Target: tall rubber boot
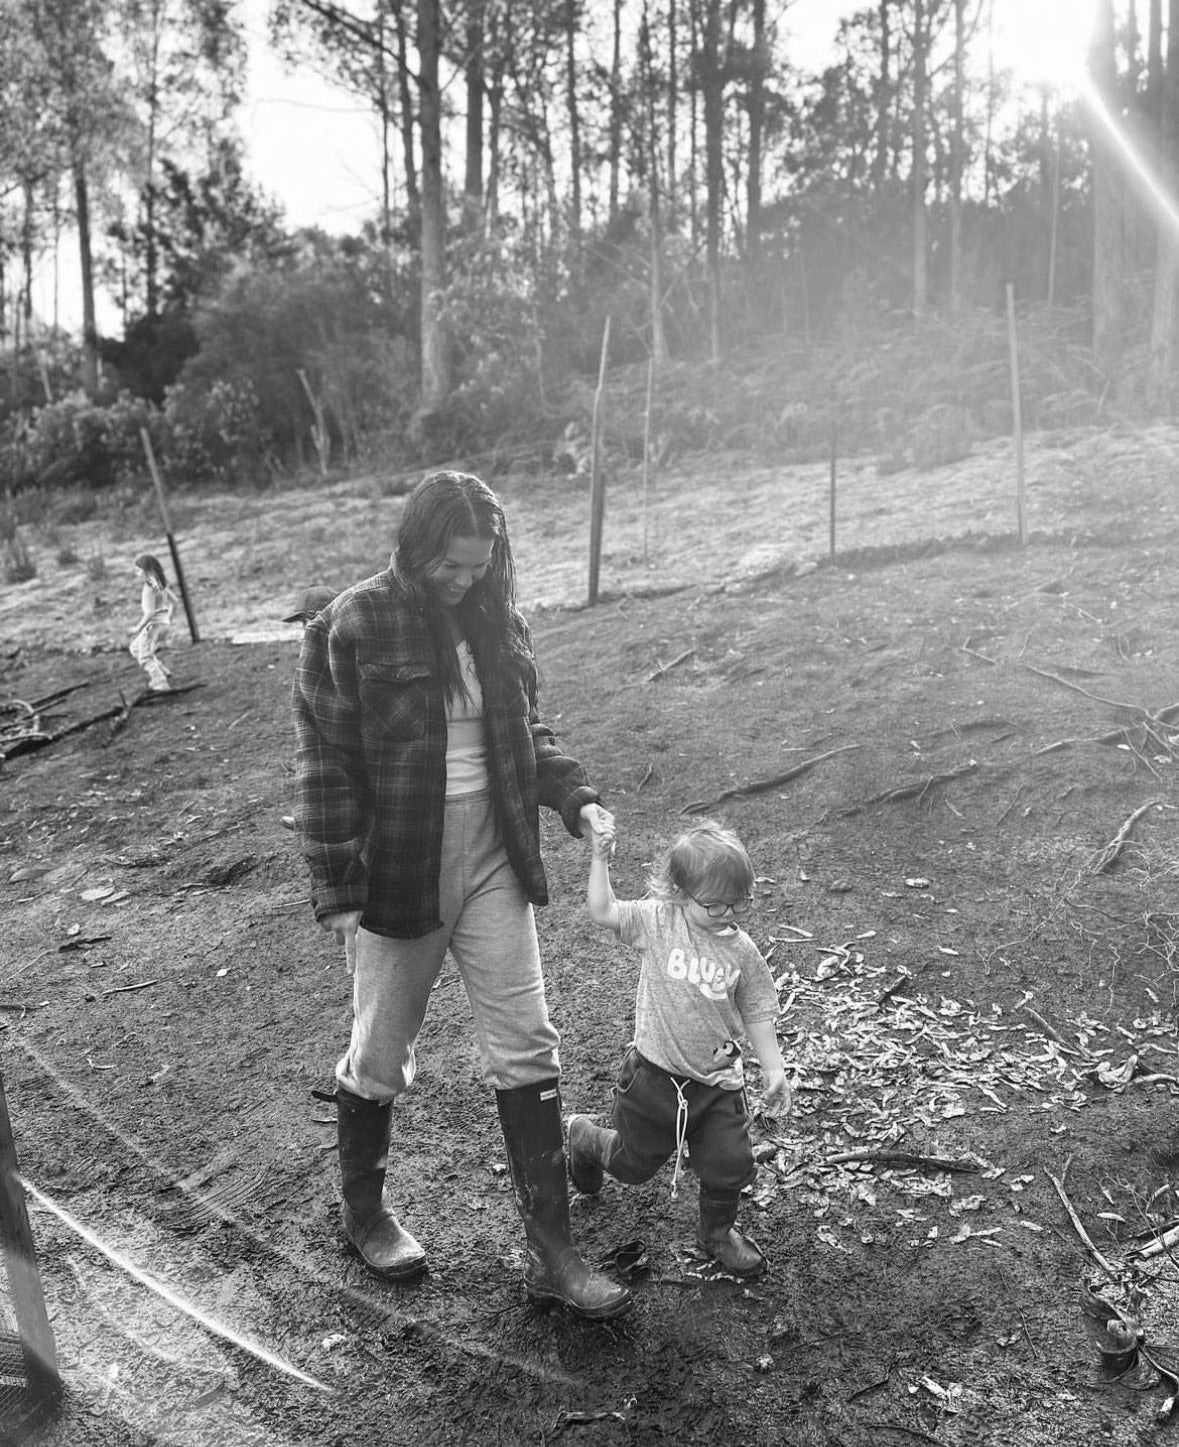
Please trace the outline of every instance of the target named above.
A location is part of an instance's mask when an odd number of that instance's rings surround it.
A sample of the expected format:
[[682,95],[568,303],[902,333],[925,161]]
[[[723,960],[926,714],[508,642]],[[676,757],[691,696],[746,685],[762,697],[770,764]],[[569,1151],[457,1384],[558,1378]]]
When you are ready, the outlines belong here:
[[601,1191],[605,1172],[620,1143],[620,1137],[617,1131],[596,1125],[583,1115],[571,1115],[567,1122],[568,1153],[570,1178],[575,1188],[584,1195],[596,1195]]
[[566,1169],[557,1081],[553,1080],[497,1092],[497,1106],[506,1147],[516,1202],[525,1228],[527,1251],[524,1279],[528,1298],[541,1305],[560,1303],[587,1320],[615,1318],[633,1304],[629,1290],[589,1267],[572,1246],[566,1179]]
[[150,691],[156,691],[161,692],[170,691],[170,684],[162,665],[156,657],[150,657],[143,664],[148,677]]
[[756,1244],[735,1227],[741,1193],[713,1193],[701,1189],[699,1197],[699,1221],[696,1246],[734,1276],[750,1279],[760,1276],[766,1270],[767,1260]]
[[427,1267],[426,1254],[418,1242],[400,1225],[384,1194],[393,1103],[384,1104],[363,1098],[341,1088],[337,1090],[338,1148],[343,1198],[341,1215],[344,1232],[371,1272],[383,1279],[402,1281],[420,1275]]

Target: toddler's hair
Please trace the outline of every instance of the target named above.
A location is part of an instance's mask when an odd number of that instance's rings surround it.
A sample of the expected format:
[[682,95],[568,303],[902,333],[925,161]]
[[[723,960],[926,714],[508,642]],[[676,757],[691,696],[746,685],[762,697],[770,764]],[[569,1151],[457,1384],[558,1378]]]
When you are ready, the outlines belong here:
[[743,896],[752,892],[754,877],[753,866],[741,841],[733,831],[710,819],[701,819],[694,823],[674,840],[649,873],[647,883],[649,895],[659,899],[673,900],[682,895],[709,901],[733,895]]
[[167,587],[165,575],[162,566],[157,558],[149,553],[142,553],[134,559],[134,566],[144,572],[160,587]]

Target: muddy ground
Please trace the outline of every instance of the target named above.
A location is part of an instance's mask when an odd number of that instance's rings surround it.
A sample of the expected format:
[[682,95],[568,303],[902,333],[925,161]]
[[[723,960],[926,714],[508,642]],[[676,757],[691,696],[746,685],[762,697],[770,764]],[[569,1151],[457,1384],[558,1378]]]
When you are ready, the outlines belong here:
[[[290,809],[289,687],[298,634],[278,620],[296,582],[342,583],[382,566],[401,502],[373,478],[246,498],[177,498],[174,515],[201,643],[188,643],[182,614],[168,659],[187,693],[134,705],[142,678],[122,648],[137,609],[130,557],[167,548],[147,504],[78,525],[29,530],[37,577],[0,590],[1,701],[27,700],[57,742],[16,749],[0,768],[0,1060],[64,1388],[61,1419],[37,1435],[46,1447],[532,1444],[1016,1444],[1163,1443],[1178,1429],[1155,1419],[1169,1392],[1142,1354],[1125,1377],[1101,1364],[1109,1334],[1080,1305],[1086,1282],[1137,1317],[1152,1352],[1175,1333],[1179,1262],[1138,1252],[1179,1216],[1177,1118],[1179,622],[1175,607],[1179,440],[1161,430],[1036,437],[1027,460],[1029,545],[1017,543],[1010,448],[994,443],[951,469],[878,478],[867,458],[841,471],[836,559],[829,559],[826,468],[749,471],[739,459],[703,459],[652,489],[613,484],[599,607],[584,604],[587,496],[569,480],[500,478],[543,675],[543,709],[619,818],[618,892],[639,893],[646,861],[690,811],[706,808],[742,833],[760,874],[751,932],[770,959],[782,1000],[781,1035],[798,1102],[789,1122],[758,1125],[760,1175],[743,1215],[772,1264],[756,1285],[702,1278],[692,1253],[694,1178],[672,1200],[671,1173],[571,1205],[577,1240],[596,1259],[638,1239],[646,1249],[630,1318],[598,1327],[528,1306],[501,1139],[455,975],[444,973],[423,1035],[419,1081],[397,1112],[392,1190],[433,1264],[420,1284],[392,1288],[367,1277],[337,1234],[333,1107],[321,1098],[349,1029],[349,983],[333,944],[311,922],[301,861],[280,817]],[[544,828],[553,902],[538,918],[570,1109],[603,1111],[630,1028],[636,962],[589,926],[582,904],[587,853],[550,818]]]

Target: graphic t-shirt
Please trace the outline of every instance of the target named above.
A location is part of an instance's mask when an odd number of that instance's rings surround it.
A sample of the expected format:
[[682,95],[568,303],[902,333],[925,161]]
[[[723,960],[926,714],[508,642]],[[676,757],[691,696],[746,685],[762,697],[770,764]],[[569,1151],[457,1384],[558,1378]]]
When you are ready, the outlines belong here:
[[640,949],[642,957],[636,1000],[635,1045],[642,1055],[665,1070],[727,1089],[739,1090],[744,1082],[741,1058],[717,1064],[712,1055],[726,1040],[738,1039],[750,1023],[776,1019],[780,1008],[770,969],[749,935],[737,928],[722,936],[692,928],[680,906],[653,899],[618,902],[621,941]]

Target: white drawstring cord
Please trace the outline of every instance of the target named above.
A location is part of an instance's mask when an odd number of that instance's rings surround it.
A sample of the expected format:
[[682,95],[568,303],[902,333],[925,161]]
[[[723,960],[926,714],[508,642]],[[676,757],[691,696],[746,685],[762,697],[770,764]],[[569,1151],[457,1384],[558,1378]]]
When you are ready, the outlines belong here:
[[675,1164],[671,1186],[671,1197],[673,1201],[678,1199],[678,1179],[683,1160],[683,1152],[688,1120],[688,1105],[684,1093],[686,1083],[671,1077],[677,1093]]

